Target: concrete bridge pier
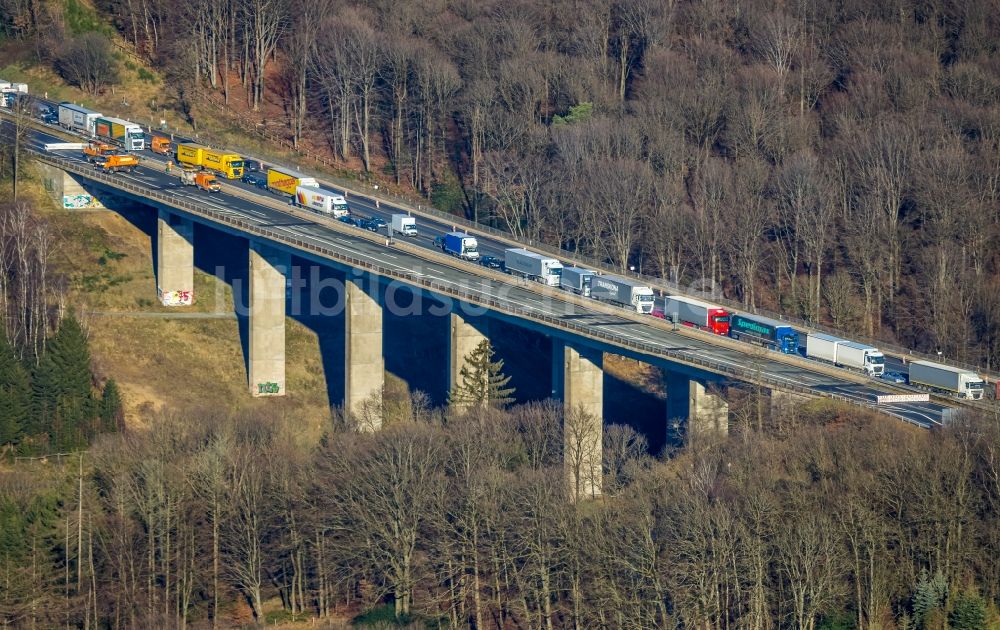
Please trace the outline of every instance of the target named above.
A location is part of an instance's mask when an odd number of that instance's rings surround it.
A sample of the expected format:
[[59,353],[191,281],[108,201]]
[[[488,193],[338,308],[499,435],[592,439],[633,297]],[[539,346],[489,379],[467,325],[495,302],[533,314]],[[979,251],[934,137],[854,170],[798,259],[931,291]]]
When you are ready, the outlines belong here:
[[574,501],[587,498],[594,498],[602,494],[603,398],[603,352],[553,339],[553,397],[562,399],[564,414],[564,463],[570,499]]
[[489,320],[484,316],[469,316],[453,311],[449,314],[450,337],[448,360],[448,395],[455,391],[456,387],[462,383],[461,371],[465,363],[466,358],[475,350],[480,343],[489,337]]
[[251,240],[249,251],[249,385],[252,396],[265,396],[284,395],[286,390],[285,375],[285,327],[286,305],[286,275],[290,268],[290,254]]
[[807,396],[800,394],[774,389],[770,389],[770,412],[772,418],[795,420],[798,412],[798,406],[810,400]]
[[[378,290],[378,281],[373,275],[365,287],[365,277],[353,277],[350,273],[345,283],[345,338],[344,343],[345,365],[345,394],[344,407],[360,424],[361,428],[368,430],[378,430],[382,425],[381,398],[384,386],[383,312]],[[373,402],[378,408],[372,408]]]
[[728,403],[716,392],[710,391],[703,382],[674,372],[668,372],[665,379],[667,398],[667,422],[678,420],[686,427],[686,442],[701,436],[716,435],[722,437],[728,436]]
[[193,272],[194,264],[193,221],[159,208],[157,224],[157,270],[156,277],[158,298],[163,306],[190,306],[194,300]]

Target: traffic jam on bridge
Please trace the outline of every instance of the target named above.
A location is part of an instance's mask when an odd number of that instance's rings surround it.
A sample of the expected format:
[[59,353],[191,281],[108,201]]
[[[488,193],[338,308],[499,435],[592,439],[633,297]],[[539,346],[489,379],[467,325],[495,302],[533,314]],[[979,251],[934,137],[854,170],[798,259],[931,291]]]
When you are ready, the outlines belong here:
[[916,393],[917,389],[963,400],[982,400],[987,383],[976,371],[929,361],[903,361],[888,357],[876,347],[820,332],[797,329],[789,323],[733,309],[682,294],[658,290],[640,281],[565,263],[556,258],[520,247],[507,247],[501,242],[490,242],[490,252],[481,251],[480,236],[448,228],[442,220],[426,217],[420,221],[408,211],[384,212],[376,201],[366,216],[352,210],[344,193],[326,188],[315,178],[299,171],[245,157],[232,151],[176,139],[155,132],[147,134],[140,125],[69,103],[57,103],[29,96],[26,85],[0,82],[0,105],[9,109],[21,101],[39,122],[76,134],[83,139],[78,155],[106,172],[133,171],[143,162],[138,154],[146,150],[162,172],[161,161],[165,160],[168,174],[172,165],[180,181],[208,194],[221,191],[217,178],[239,183],[249,191],[281,196],[290,204],[371,232],[384,232],[387,236],[426,237],[426,244],[456,258],[574,294],[695,329],[864,374],[885,383],[908,386],[910,393],[871,394],[877,404],[927,401],[927,394]]

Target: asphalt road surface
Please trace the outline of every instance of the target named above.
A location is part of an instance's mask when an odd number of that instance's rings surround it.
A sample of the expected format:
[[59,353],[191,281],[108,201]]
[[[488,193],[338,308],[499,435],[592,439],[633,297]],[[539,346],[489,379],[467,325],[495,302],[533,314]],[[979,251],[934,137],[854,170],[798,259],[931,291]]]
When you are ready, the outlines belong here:
[[[538,293],[513,281],[502,283],[480,276],[482,269],[474,263],[462,263],[456,268],[431,262],[398,249],[392,249],[330,229],[327,225],[335,220],[317,214],[314,221],[303,221],[267,204],[226,193],[211,194],[192,187],[181,187],[177,178],[162,171],[166,157],[144,151],[144,164],[134,174],[120,173],[116,175],[137,185],[185,200],[204,204],[216,211],[276,231],[289,237],[324,246],[379,265],[504,300],[511,305],[536,313],[588,326],[594,330],[697,358],[708,359],[727,366],[744,369],[750,365],[771,380],[838,395],[862,404],[873,405],[878,394],[899,393],[884,387],[877,379],[862,385],[776,360],[772,352],[761,354],[758,348],[751,354],[712,344],[710,339],[693,338],[616,316],[594,311]],[[921,426],[932,427],[942,423],[945,406],[931,402],[911,403],[878,406],[880,410]],[[418,217],[419,236],[405,240],[424,248],[433,248],[433,238],[452,230],[450,225]],[[377,216],[389,222],[390,215],[401,210],[384,203],[378,208],[368,200],[348,196],[351,213],[357,216]],[[64,142],[61,138],[37,130],[30,133],[29,143],[36,151],[45,152],[44,144]],[[502,257],[506,244],[477,236],[481,254]],[[222,180],[251,194],[282,203],[286,199],[235,180]],[[66,158],[84,161],[78,150],[52,152]],[[606,349],[614,353],[614,345]]]

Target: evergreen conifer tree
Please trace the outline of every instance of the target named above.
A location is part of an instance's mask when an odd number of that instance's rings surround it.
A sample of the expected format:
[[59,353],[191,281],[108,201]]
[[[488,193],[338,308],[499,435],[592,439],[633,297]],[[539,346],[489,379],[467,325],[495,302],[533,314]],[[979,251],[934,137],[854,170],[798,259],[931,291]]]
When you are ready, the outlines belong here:
[[91,368],[89,350],[86,337],[78,321],[70,315],[64,318],[56,334],[48,344],[46,351],[36,369],[32,384],[32,403],[34,419],[33,433],[48,433],[52,447],[58,449],[71,449],[85,444],[88,437],[95,432],[94,422],[96,414],[91,387]]
[[933,612],[941,608],[945,603],[948,593],[947,579],[939,571],[931,578],[925,568],[921,573],[913,598],[913,618],[916,626],[920,628],[926,627],[929,618]]
[[513,396],[515,388],[507,386],[511,378],[503,373],[503,360],[492,361],[495,353],[489,340],[485,338],[465,359],[465,363],[460,372],[461,382],[457,384],[449,396],[449,404],[460,406],[471,406],[503,408],[510,405],[514,400]]
[[0,333],[0,446],[18,442],[23,433],[27,418],[30,412],[30,384],[27,372],[18,360],[12,348],[4,335]]
[[985,602],[975,591],[961,592],[955,599],[954,605],[948,619],[949,627],[955,630],[987,630],[987,611]]
[[100,403],[100,410],[101,430],[110,432],[122,429],[123,417],[122,402],[120,392],[114,379],[109,379],[105,384]]

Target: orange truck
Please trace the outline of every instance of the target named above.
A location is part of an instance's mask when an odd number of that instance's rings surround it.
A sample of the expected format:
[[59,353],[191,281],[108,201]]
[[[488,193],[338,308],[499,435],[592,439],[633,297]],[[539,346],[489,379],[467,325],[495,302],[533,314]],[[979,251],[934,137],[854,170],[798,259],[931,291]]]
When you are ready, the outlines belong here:
[[136,156],[128,154],[112,154],[105,155],[103,161],[95,163],[95,167],[100,168],[105,172],[116,172],[123,171],[134,172],[139,164],[139,160]]
[[106,156],[113,153],[117,150],[114,146],[102,142],[92,141],[83,149],[83,153],[87,160],[92,163],[103,161]]
[[173,150],[169,138],[157,135],[153,135],[151,138],[150,151],[163,155],[171,155]]
[[221,192],[221,187],[214,174],[204,171],[199,171],[188,168],[183,168],[180,173],[180,178],[182,185],[191,185],[211,193],[212,192]]
[[205,171],[201,171],[195,174],[195,183],[197,187],[208,192],[221,192],[221,187],[214,175]]

